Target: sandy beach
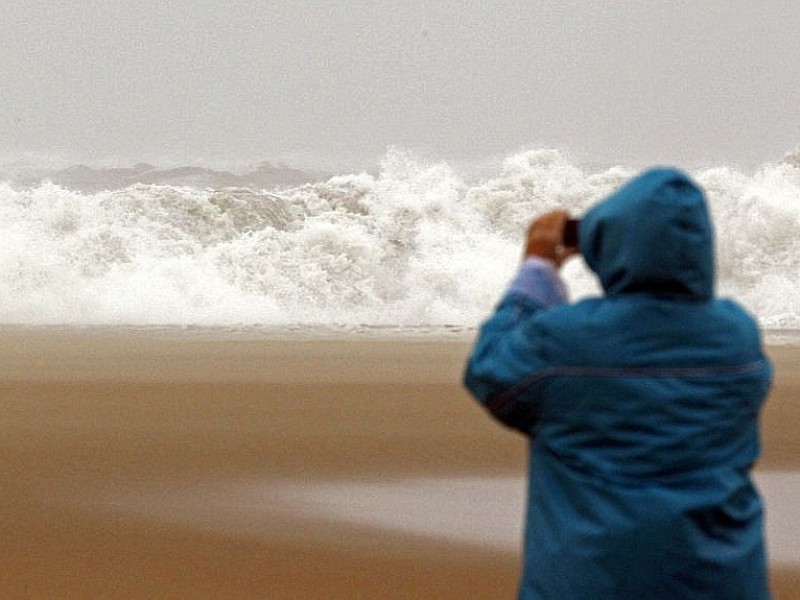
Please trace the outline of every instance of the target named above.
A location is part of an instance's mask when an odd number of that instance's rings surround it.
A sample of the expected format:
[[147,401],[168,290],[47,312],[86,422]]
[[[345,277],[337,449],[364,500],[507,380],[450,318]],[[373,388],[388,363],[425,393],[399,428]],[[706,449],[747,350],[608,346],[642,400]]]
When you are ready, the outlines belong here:
[[[193,330],[38,329],[8,328],[0,336],[0,599],[282,598],[513,598],[520,563],[513,525],[522,519],[519,497],[504,491],[525,474],[525,440],[493,423],[462,389],[459,380],[470,339],[304,338],[292,335]],[[758,471],[774,473],[800,472],[800,347],[771,345],[769,352],[776,366],[776,382],[763,420],[764,452]],[[775,598],[800,598],[800,546],[794,558],[786,548],[771,569]],[[496,516],[502,540],[492,534],[491,514]]]

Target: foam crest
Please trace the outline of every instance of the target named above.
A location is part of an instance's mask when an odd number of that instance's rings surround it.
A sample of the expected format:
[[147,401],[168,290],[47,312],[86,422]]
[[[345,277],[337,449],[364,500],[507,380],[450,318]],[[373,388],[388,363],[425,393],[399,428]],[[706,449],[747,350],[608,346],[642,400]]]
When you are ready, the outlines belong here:
[[[534,215],[559,206],[579,214],[635,173],[622,167],[587,172],[554,150],[525,151],[508,157],[492,177],[477,179],[444,163],[428,163],[400,150],[389,151],[376,174],[343,174],[323,181],[269,190],[140,184],[99,192],[79,192],[47,182],[28,187],[0,184],[0,298],[3,323],[24,324],[240,325],[475,326],[492,306],[517,267],[523,230]],[[800,168],[788,160],[749,175],[724,167],[693,173],[707,191],[718,234],[719,291],[739,298],[768,328],[800,328],[800,235]],[[564,270],[574,298],[599,292],[593,276],[576,260]]]
[[739,299],[759,317],[763,325],[770,328],[798,328],[800,324],[800,306],[795,293],[800,283],[800,168],[787,163],[764,167],[752,177],[726,168],[708,170],[697,174],[697,178],[707,191],[710,206],[716,225],[719,292]]

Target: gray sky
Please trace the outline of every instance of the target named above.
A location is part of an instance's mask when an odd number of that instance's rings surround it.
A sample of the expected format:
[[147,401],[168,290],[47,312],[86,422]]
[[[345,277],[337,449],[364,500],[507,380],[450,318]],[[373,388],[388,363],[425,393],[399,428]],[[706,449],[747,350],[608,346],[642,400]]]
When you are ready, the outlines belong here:
[[581,161],[629,163],[667,162],[689,166],[728,162],[745,166],[776,159],[800,145],[800,5],[796,0],[668,1],[558,1],[348,0],[334,1],[176,0],[0,0],[4,24],[0,44],[0,154],[6,157],[28,152],[66,156],[88,161],[253,160],[312,155],[333,163],[377,159],[389,145],[405,147],[437,159],[471,159],[512,153],[523,147],[557,147]]

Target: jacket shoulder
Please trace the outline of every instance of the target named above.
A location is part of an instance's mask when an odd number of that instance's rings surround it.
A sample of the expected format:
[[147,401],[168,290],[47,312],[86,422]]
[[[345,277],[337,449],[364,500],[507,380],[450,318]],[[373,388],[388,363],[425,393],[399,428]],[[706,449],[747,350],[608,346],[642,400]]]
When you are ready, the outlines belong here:
[[685,302],[659,298],[633,297],[626,298],[592,298],[542,313],[532,327],[532,334],[536,336],[542,357],[552,364],[591,366],[646,365],[653,363],[687,366],[699,359],[710,363],[727,364],[763,359],[761,334],[756,320],[736,302],[728,299],[715,299],[704,302]]

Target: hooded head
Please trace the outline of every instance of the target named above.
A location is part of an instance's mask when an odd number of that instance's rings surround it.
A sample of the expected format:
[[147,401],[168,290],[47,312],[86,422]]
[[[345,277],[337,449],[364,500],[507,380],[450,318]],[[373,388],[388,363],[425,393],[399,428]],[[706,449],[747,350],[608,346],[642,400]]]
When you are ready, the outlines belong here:
[[582,218],[579,233],[579,246],[586,263],[598,276],[607,295],[646,293],[702,300],[711,298],[714,291],[714,247],[713,230],[703,192],[686,174],[674,169],[660,168],[645,171],[595,206]]

